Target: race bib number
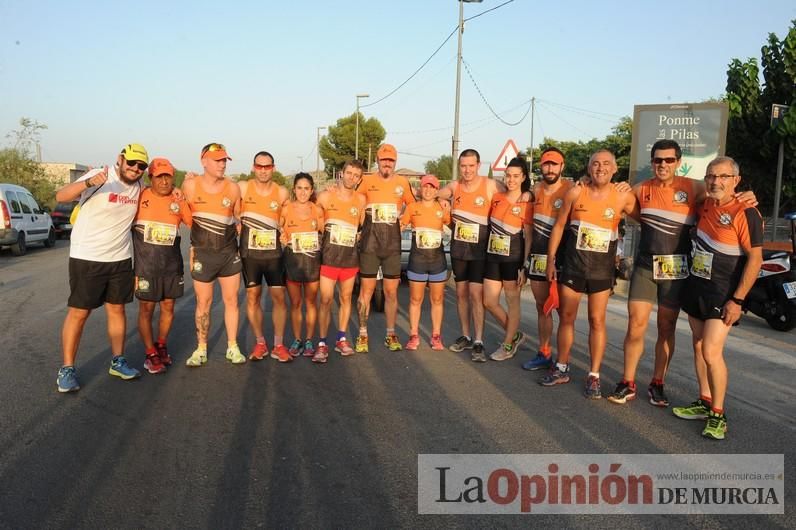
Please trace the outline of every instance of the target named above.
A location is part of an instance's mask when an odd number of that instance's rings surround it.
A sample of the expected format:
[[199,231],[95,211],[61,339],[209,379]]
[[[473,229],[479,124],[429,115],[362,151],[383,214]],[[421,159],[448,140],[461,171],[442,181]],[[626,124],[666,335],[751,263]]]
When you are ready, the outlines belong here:
[[547,254],[531,254],[529,257],[529,271],[531,275],[542,276],[546,276],[547,260]]
[[442,244],[442,235],[441,231],[430,229],[418,228],[415,232],[416,245],[418,249],[434,249],[439,248]]
[[319,243],[318,232],[298,232],[292,234],[292,238],[291,240],[293,252],[302,253],[317,252],[319,249]]
[[354,247],[356,243],[357,230],[353,227],[331,224],[329,226],[330,240],[329,238],[330,244],[347,247]]
[[678,280],[688,278],[688,263],[685,255],[653,255],[653,278],[656,280]]
[[371,205],[372,211],[372,218],[374,223],[379,223],[392,224],[396,223],[398,217],[397,212],[397,207],[395,203],[380,203]]
[[490,231],[487,250],[490,253],[503,256],[509,256],[510,252],[511,237],[508,235],[500,235]]
[[171,246],[174,244],[177,236],[177,227],[171,224],[152,222],[148,222],[144,228],[144,233],[143,238],[145,242],[156,245]]
[[250,229],[248,239],[248,249],[253,250],[276,250],[277,231],[272,229]]
[[691,270],[691,274],[698,277],[711,280],[713,253],[695,249],[694,249]]
[[604,253],[608,252],[611,240],[611,231],[608,229],[579,225],[577,239],[576,248],[579,250],[593,252]]
[[479,231],[480,225],[476,223],[465,223],[460,221],[456,221],[453,234],[454,240],[461,241],[467,243],[478,243],[479,237]]

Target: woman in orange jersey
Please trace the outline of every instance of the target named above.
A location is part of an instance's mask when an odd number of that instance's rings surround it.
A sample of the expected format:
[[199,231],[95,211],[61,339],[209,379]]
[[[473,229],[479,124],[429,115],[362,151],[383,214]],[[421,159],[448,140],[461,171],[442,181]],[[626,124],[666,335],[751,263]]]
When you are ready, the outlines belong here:
[[[321,266],[320,236],[324,228],[324,217],[323,210],[315,204],[313,177],[306,173],[299,173],[294,177],[293,192],[293,199],[283,206],[280,217],[281,241],[284,247],[284,260],[288,291],[291,301],[290,314],[294,340],[289,349],[289,353],[294,357],[300,355],[312,357],[315,352],[312,340],[316,323],[318,307],[317,299]],[[306,307],[306,340],[301,340],[302,309],[302,299]]]
[[412,226],[413,234],[407,274],[410,284],[410,304],[409,309],[410,337],[405,347],[408,350],[417,350],[420,342],[418,332],[421,308],[427,283],[430,291],[432,331],[430,345],[433,350],[440,350],[444,348],[441,337],[441,325],[443,318],[443,304],[444,290],[448,275],[447,265],[442,240],[444,226],[450,224],[450,208],[447,201],[438,201],[437,196],[440,184],[434,175],[426,175],[421,180],[421,201],[407,205],[400,219],[402,228]]
[[[494,194],[491,202],[489,223],[490,229],[487,247],[484,277],[484,306],[505,330],[504,338],[497,350],[491,354],[490,358],[498,362],[512,358],[525,338],[524,333],[518,331],[521,313],[520,300],[520,290],[525,280],[523,263],[530,250],[533,215],[532,202],[520,201],[523,193],[530,190],[530,181],[528,168],[524,159],[517,157],[510,161],[505,172],[504,182],[507,191]],[[507,310],[500,305],[500,296],[503,290],[507,304]]]

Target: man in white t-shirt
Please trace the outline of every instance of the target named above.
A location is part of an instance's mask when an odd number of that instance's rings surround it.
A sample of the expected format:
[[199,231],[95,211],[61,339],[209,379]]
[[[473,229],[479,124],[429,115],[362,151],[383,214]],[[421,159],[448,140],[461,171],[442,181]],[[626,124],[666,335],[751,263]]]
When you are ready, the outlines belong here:
[[142,186],[140,181],[148,165],[147,149],[138,144],[129,144],[123,148],[117,159],[115,166],[92,170],[76,181],[59,189],[55,196],[58,202],[80,201],[79,213],[73,227],[71,238],[69,266],[70,297],[62,331],[63,367],[59,370],[57,382],[59,392],[72,392],[80,389],[74,365],[83,328],[92,310],[104,305],[106,311],[108,332],[113,357],[109,371],[111,375],[127,380],[139,377],[141,372],[128,366],[123,354],[126,329],[125,305],[133,300],[134,276],[132,263],[133,249],[131,227],[136,214],[139,196]]

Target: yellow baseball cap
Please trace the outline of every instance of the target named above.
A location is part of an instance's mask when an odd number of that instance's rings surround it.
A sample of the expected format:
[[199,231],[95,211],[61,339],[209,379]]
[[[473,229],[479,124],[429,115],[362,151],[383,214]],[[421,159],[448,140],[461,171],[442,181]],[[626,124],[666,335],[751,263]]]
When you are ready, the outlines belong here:
[[145,148],[139,144],[133,143],[129,144],[122,149],[121,153],[124,158],[129,161],[140,161],[145,163],[149,162],[148,154]]

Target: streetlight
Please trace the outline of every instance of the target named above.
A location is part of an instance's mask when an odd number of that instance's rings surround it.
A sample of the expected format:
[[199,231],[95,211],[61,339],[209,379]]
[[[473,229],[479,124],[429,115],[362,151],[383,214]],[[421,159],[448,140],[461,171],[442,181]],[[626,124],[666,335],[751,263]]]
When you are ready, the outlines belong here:
[[319,178],[320,172],[320,131],[328,127],[322,126],[315,127],[317,131],[316,138],[316,177],[314,178]]
[[359,129],[359,104],[360,98],[368,98],[370,94],[356,94],[356,113],[355,144],[355,159],[358,160]]
[[300,172],[303,172],[303,163],[304,157],[302,156],[298,156],[296,157],[300,159]]
[[472,3],[479,3],[483,0],[457,0],[459,4],[458,46],[457,59],[457,72],[456,83],[455,106],[455,113],[454,132],[452,144],[452,180],[458,180],[458,175],[459,131],[460,92],[461,69],[462,57],[462,37],[464,29],[463,2]]

